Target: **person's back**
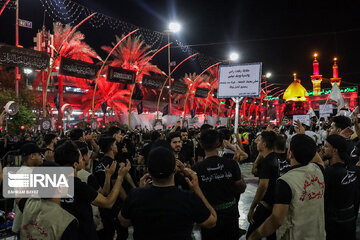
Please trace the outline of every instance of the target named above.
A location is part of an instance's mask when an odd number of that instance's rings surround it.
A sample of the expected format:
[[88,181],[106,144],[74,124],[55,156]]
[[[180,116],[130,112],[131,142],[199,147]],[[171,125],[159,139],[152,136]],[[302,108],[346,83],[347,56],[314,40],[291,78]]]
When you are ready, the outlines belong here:
[[[149,239],[172,239],[191,240],[191,234],[195,221],[200,223],[206,220],[209,216],[207,209],[205,207],[205,215],[203,214],[204,210],[204,207],[200,199],[196,197],[194,193],[189,192],[179,189],[174,186],[164,187],[149,186],[145,187],[133,189],[126,200],[122,213],[124,217],[131,217],[131,220],[134,226],[134,240]],[[129,212],[128,212],[124,209],[129,209]]]
[[155,239],[172,239],[191,240],[191,234],[194,222],[200,224],[200,226],[209,228],[214,226],[216,222],[216,214],[214,210],[207,201],[198,185],[197,177],[194,171],[186,168],[181,171],[188,176],[187,182],[194,192],[189,192],[176,188],[174,183],[175,163],[175,158],[171,151],[163,147],[158,147],[149,152],[149,174],[146,174],[140,181],[140,186],[145,186],[152,178],[152,185],[149,186],[132,189],[125,201],[122,209],[118,217],[123,227],[134,226],[134,233],[133,235],[135,240]]
[[[324,199],[325,185],[323,173],[317,164],[313,163],[310,163],[306,165],[294,168],[290,170],[278,179],[286,182],[290,188],[293,195],[292,199],[289,205],[289,210],[287,218],[281,227],[276,232],[277,237],[281,239],[324,239],[325,235],[324,212]],[[318,237],[320,238],[314,238],[314,236]]]
[[346,239],[356,239],[356,220],[358,205],[357,192],[359,188],[358,178],[355,167],[346,166],[350,159],[346,151],[347,142],[341,135],[334,134],[327,137],[324,147],[324,158],[329,160],[330,165],[325,170],[325,184],[326,188],[325,193],[325,218],[327,237],[328,240],[341,238]]
[[[55,239],[57,240],[62,239],[77,239],[77,226],[78,224],[76,218],[65,210],[61,208],[60,204],[54,202],[50,200],[46,200],[37,198],[38,199],[21,199],[19,203],[19,207],[23,214],[22,222],[22,226],[20,230],[20,239]],[[57,221],[57,219],[61,219],[61,221]]]
[[221,145],[219,137],[219,133],[215,130],[208,130],[201,133],[200,142],[205,151],[205,159],[201,162],[196,163],[193,167],[199,178],[199,185],[205,196],[216,211],[218,217],[218,221],[216,227],[212,229],[202,229],[201,231],[203,240],[212,239],[225,239],[230,240],[239,238],[239,228],[238,221],[239,215],[237,203],[235,196],[240,193],[244,192],[246,185],[242,179],[240,169],[235,161],[224,158],[218,156],[218,147]]

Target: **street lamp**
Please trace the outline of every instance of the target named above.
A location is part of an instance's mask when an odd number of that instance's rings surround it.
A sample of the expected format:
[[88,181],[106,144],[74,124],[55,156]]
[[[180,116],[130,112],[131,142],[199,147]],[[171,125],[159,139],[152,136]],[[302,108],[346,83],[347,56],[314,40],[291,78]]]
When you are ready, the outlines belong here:
[[229,58],[230,56],[230,61],[237,61],[239,58],[239,54],[235,52],[231,52],[233,53],[230,53]]
[[169,107],[168,112],[169,110],[169,116],[171,113],[171,69],[170,62],[171,64],[170,55],[170,33],[175,33],[180,31],[181,27],[181,25],[180,24],[175,22],[171,22],[168,27],[169,29],[164,31],[165,34],[167,34],[168,42],[168,69],[169,87]]

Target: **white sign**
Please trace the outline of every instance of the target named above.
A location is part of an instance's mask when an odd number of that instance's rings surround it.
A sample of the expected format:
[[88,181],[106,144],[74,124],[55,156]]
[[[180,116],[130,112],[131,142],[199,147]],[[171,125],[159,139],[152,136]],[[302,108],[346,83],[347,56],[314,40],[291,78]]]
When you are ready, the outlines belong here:
[[32,22],[30,21],[19,19],[19,26],[22,27],[28,28],[32,28]]
[[331,116],[330,115],[329,113],[323,113],[325,114],[320,114],[320,119],[323,118],[325,119]]
[[309,126],[310,126],[310,116],[308,115],[293,115],[293,123],[296,123],[294,122],[298,120],[303,124]]
[[250,64],[232,65],[225,65],[219,67],[219,76],[218,87],[217,98],[246,97],[256,97],[260,96],[261,84],[262,63],[248,63]]
[[325,114],[332,114],[333,112],[333,105],[331,104],[327,104],[325,105],[319,105],[319,113],[320,115]]

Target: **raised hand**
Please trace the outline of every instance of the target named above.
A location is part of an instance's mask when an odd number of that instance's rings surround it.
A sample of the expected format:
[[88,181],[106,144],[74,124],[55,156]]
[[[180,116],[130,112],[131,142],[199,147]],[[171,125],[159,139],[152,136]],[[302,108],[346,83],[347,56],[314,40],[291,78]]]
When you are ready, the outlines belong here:
[[129,171],[131,169],[131,165],[129,160],[127,158],[126,163],[127,164],[121,163],[120,162],[120,167],[118,171],[118,176],[122,177],[126,177],[125,176]]

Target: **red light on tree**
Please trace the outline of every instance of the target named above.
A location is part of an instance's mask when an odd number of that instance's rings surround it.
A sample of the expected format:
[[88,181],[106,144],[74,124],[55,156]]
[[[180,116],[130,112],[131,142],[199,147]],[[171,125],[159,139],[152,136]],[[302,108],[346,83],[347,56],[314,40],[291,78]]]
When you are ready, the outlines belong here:
[[58,128],[59,129],[63,128],[59,125]]
[[20,129],[23,130],[25,129],[25,126],[21,126]]
[[79,127],[77,125],[73,127],[76,129]]
[[104,124],[102,127],[103,128],[105,128]]

